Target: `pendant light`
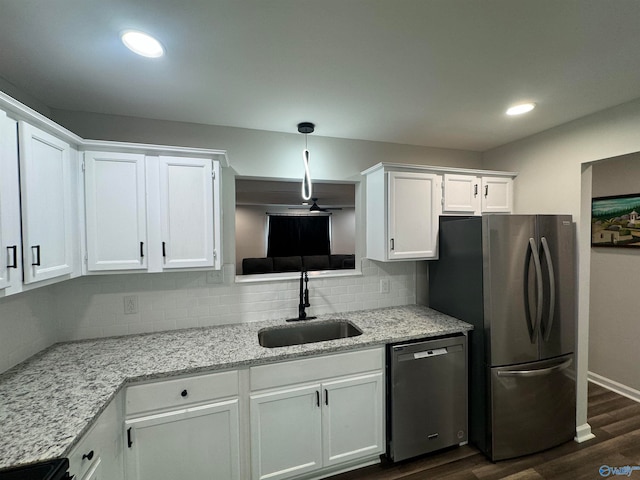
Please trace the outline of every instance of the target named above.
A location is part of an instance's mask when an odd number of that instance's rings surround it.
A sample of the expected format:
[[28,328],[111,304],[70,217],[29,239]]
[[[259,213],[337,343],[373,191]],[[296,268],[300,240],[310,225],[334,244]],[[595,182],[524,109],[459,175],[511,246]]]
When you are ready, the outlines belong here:
[[314,132],[315,124],[308,122],[303,122],[298,124],[298,132],[305,134],[305,147],[303,151],[304,176],[302,182],[301,194],[303,199],[307,201],[311,199],[312,195],[312,182],[309,167],[309,161],[310,155],[307,146],[307,135]]

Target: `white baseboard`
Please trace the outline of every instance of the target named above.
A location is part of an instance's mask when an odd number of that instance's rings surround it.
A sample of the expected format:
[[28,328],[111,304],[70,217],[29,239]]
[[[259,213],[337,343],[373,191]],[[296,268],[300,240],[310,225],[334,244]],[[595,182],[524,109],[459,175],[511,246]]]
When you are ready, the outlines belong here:
[[574,438],[574,442],[581,443],[592,439],[596,437],[591,431],[591,426],[587,423],[584,424],[576,428],[576,435]]
[[588,372],[588,381],[592,382],[614,392],[631,399],[637,402],[640,402],[640,391],[634,389],[625,385],[592,372]]

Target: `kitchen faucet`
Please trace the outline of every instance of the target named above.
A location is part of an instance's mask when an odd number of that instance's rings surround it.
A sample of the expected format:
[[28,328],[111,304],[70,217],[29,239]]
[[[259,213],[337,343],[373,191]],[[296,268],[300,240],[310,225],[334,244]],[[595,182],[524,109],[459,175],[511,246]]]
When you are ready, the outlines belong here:
[[305,308],[310,307],[309,299],[308,280],[309,282],[307,270],[301,270],[299,285],[299,294],[298,317],[286,321],[291,321],[310,320],[316,318],[315,316],[308,317],[306,313]]

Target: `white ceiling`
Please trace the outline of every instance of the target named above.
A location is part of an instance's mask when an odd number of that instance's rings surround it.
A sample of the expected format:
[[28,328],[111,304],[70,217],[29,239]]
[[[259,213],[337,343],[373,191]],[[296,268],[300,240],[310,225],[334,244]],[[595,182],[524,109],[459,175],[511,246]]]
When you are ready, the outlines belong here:
[[[53,109],[86,111],[295,133],[299,121],[316,122],[316,135],[484,151],[580,117],[640,97],[640,0],[192,0],[107,0],[0,0],[0,76]],[[167,55],[159,60],[139,58],[121,45],[118,34],[123,29],[139,29],[155,35],[166,46]],[[538,108],[527,116],[514,118],[503,115],[507,105],[525,100],[537,102]]]

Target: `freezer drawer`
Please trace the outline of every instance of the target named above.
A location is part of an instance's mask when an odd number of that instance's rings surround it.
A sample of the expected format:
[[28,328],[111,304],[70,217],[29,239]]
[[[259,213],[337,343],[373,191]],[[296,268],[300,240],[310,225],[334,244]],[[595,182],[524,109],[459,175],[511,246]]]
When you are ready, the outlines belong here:
[[506,367],[490,368],[491,398],[491,425],[492,435],[490,456],[493,461],[534,453],[555,446],[571,439],[575,434],[575,378],[573,368],[573,354],[552,359]]
[[463,335],[446,338],[391,346],[389,350],[389,402],[388,455],[394,462],[443,448],[467,442],[467,338]]

